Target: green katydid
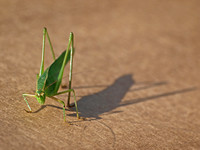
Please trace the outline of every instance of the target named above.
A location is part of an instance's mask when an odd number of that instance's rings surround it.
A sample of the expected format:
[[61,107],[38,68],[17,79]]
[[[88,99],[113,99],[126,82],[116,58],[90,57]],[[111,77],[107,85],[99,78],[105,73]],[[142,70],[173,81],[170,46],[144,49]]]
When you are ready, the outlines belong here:
[[[62,104],[63,106],[63,110],[64,122],[65,120],[65,103],[54,96],[66,93],[68,93],[68,98],[67,105],[68,107],[72,107],[70,104],[70,94],[72,91],[74,99],[74,102],[76,109],[77,118],[79,119],[79,117],[76,99],[75,93],[74,89],[71,88],[72,80],[73,57],[74,51],[74,39],[73,34],[71,31],[69,38],[69,42],[66,50],[56,59],[55,56],[52,44],[51,43],[49,35],[46,28],[44,28],[43,31],[43,42],[42,53],[42,57],[39,75],[37,73],[37,82],[35,95],[29,94],[23,94],[24,99],[29,109],[30,110],[25,112],[32,112],[31,108],[28,103],[26,97],[33,97],[37,99],[37,100],[41,105],[45,103],[46,96]],[[64,69],[66,65],[69,61],[70,62],[69,83],[69,89],[61,92],[58,92],[63,76]],[[49,42],[50,46],[50,47],[54,61],[44,72],[44,62],[45,44],[46,36]]]

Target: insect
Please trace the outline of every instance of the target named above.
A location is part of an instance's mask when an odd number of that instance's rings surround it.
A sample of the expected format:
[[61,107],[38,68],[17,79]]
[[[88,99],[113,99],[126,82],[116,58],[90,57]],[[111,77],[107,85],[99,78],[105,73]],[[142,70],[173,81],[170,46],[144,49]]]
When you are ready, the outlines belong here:
[[[74,51],[74,36],[72,32],[70,34],[69,38],[69,42],[66,50],[56,59],[55,56],[52,44],[51,43],[49,35],[46,28],[44,26],[43,33],[43,40],[42,53],[42,57],[39,75],[37,73],[37,82],[35,95],[29,94],[22,94],[25,101],[29,109],[29,111],[25,110],[25,111],[30,113],[32,112],[31,108],[28,103],[26,97],[33,97],[37,99],[37,100],[41,105],[45,103],[46,96],[58,102],[63,105],[63,111],[64,121],[66,120],[65,117],[65,103],[61,100],[55,97],[57,95],[68,93],[68,97],[67,104],[68,107],[73,107],[74,105],[70,105],[70,102],[71,92],[73,93],[75,107],[76,109],[76,114],[78,119],[79,119],[79,115],[77,105],[75,93],[74,89],[71,88],[72,80],[73,59]],[[64,69],[66,65],[69,61],[70,65],[69,78],[69,89],[64,91],[58,92],[58,90],[61,84],[63,76]],[[44,68],[44,61],[45,45],[46,37],[47,37],[50,47],[52,55],[54,61],[45,71]]]

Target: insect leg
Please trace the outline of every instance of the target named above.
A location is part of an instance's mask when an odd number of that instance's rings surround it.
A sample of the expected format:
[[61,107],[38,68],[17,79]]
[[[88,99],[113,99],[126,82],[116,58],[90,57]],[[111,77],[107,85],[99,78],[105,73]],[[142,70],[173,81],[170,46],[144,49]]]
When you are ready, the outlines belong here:
[[50,38],[47,31],[47,28],[44,27],[43,30],[43,40],[42,53],[42,57],[40,69],[39,76],[41,76],[43,74],[44,70],[44,61],[45,47],[46,35],[49,42],[52,54],[54,61],[55,59],[55,55],[53,49],[53,47],[51,43]]
[[51,96],[53,97],[48,97],[62,104],[63,106],[63,111],[64,121],[66,121],[65,114],[65,103],[64,102],[60,100],[55,97]]
[[31,107],[30,107],[26,98],[27,97],[35,97],[35,95],[27,94],[22,94],[25,101],[30,111],[25,110],[26,112],[31,113],[32,112]]
[[44,70],[44,60],[45,46],[46,34],[47,30],[45,27],[43,30],[43,40],[42,53],[42,57],[40,69],[39,76],[41,76],[43,74]]
[[47,38],[48,39],[51,50],[53,59],[55,60],[55,55],[52,44],[50,40],[49,34],[48,33],[46,28],[46,32]]
[[69,41],[66,51],[63,61],[60,71],[58,77],[58,81],[56,82],[55,91],[58,91],[59,88],[63,77],[64,67],[65,67],[69,52],[71,42],[73,38],[73,33],[71,32],[70,34]]
[[[73,64],[73,60],[74,46],[74,37],[72,33],[71,39],[72,37],[71,41],[71,45],[70,60],[70,65],[69,80],[69,89],[71,89],[72,79],[72,74]],[[70,107],[70,102],[71,92],[69,92],[68,95],[67,106]]]
[[66,93],[73,92],[74,101],[76,110],[77,118],[80,119],[79,115],[78,110],[76,99],[75,93],[74,89],[68,89],[68,90],[57,93],[56,95],[58,95]]
[[78,112],[78,109],[76,99],[75,93],[74,89],[71,89],[73,93],[75,106],[76,110],[77,118],[80,119]]

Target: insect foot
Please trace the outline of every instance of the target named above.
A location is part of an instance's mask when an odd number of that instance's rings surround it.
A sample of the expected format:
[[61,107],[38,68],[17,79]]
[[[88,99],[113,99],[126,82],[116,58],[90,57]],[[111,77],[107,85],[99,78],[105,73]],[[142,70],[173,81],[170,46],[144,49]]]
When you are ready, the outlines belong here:
[[70,108],[75,107],[75,103],[73,103],[66,106]]
[[32,113],[32,111],[27,111],[29,110],[23,109],[28,113]]
[[84,117],[79,117],[78,119],[85,121],[88,119]]

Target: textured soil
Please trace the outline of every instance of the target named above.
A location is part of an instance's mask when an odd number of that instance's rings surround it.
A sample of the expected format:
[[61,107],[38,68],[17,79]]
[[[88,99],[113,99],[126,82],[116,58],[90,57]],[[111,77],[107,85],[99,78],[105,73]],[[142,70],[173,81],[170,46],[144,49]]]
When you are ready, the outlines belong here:
[[[153,0],[140,1],[136,0],[110,1],[102,0],[97,1],[89,0],[85,1],[79,0],[70,1],[62,0],[43,1],[39,0],[30,1],[20,0],[7,1],[8,0],[0,0],[0,107],[0,149],[4,150],[15,149],[25,150],[30,149],[114,149],[153,149],[200,149],[200,27],[200,0],[171,0],[167,1]],[[36,75],[39,71],[41,59],[42,37],[43,27],[47,27],[57,58],[67,46],[69,34],[73,30],[75,37],[75,46],[76,50],[74,59],[73,80],[72,85],[76,92],[80,117],[86,117],[86,121],[76,120],[75,108],[66,108],[66,124],[63,120],[62,105],[48,98],[42,107],[34,98],[27,99],[34,113],[27,113],[23,110],[28,108],[21,94],[25,93],[34,94],[36,85]],[[45,68],[53,61],[48,43],[47,42],[45,58]],[[69,66],[67,65],[62,85],[66,85],[68,81]],[[67,94],[58,97],[67,102]],[[61,87],[60,91],[67,90]]]

